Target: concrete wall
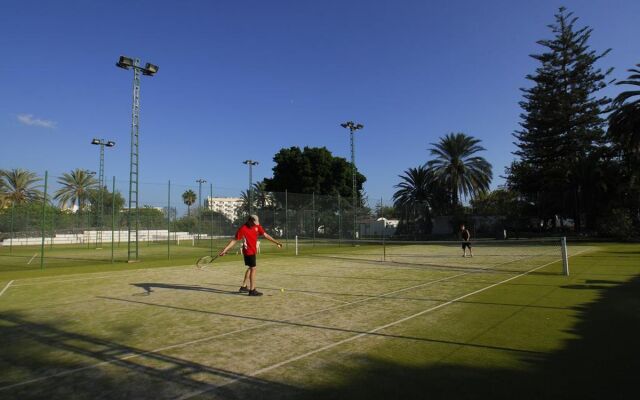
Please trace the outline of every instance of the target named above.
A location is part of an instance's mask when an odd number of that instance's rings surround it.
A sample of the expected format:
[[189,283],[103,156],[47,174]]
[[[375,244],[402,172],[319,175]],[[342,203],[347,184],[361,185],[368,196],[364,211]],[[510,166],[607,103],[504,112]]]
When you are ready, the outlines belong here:
[[[96,242],[98,231],[85,231],[80,234],[58,234],[53,237],[45,237],[45,244],[83,244]],[[138,241],[142,242],[153,241],[167,241],[168,230],[138,230]],[[31,237],[27,238],[10,238],[0,241],[0,246],[24,246],[39,245],[43,242],[41,237]],[[180,240],[191,241],[196,235],[189,234],[188,232],[170,232],[170,240]],[[128,231],[113,231],[113,238],[115,243],[126,243],[128,239]],[[102,243],[110,243],[112,240],[112,230],[102,231]],[[201,233],[200,239],[207,239],[210,237]]]

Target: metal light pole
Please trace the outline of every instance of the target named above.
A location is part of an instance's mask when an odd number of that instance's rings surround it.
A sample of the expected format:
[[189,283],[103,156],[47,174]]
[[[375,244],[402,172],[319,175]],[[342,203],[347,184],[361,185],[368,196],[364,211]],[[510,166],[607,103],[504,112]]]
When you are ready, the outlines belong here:
[[352,189],[353,211],[353,239],[356,240],[357,220],[357,202],[358,198],[357,194],[356,173],[355,155],[354,136],[355,131],[363,128],[364,126],[361,124],[354,123],[353,121],[349,121],[341,124],[342,128],[348,128],[350,132],[351,157],[352,171]]
[[253,189],[252,186],[253,185],[252,180],[252,168],[254,165],[258,165],[259,163],[258,161],[250,160],[246,160],[242,162],[249,166],[249,188],[248,192],[249,202],[249,215],[253,214],[252,207],[253,206],[252,201],[253,201],[252,196]]
[[[138,182],[139,174],[139,122],[140,100],[140,79],[141,75],[152,76],[158,71],[159,67],[150,63],[146,63],[145,67],[140,67],[140,61],[138,58],[134,59],[124,56],[120,56],[116,66],[127,70],[132,68],[134,73],[131,136],[130,163],[130,173],[129,196],[127,219],[128,225],[128,262],[134,262],[138,260],[138,240],[139,218],[138,195],[139,186]],[[132,249],[132,236],[135,244]]]
[[91,144],[100,146],[99,178],[98,203],[98,216],[96,236],[96,248],[101,247],[102,243],[103,212],[104,203],[104,199],[103,199],[105,183],[104,180],[104,147],[115,147],[115,142],[110,140],[100,139],[94,138],[91,142]]
[[199,198],[198,217],[197,229],[198,231],[197,236],[198,242],[200,239],[201,218],[202,216],[202,199],[201,195],[202,191],[202,184],[207,182],[206,180],[202,179],[197,179],[196,181],[199,185],[198,200]]

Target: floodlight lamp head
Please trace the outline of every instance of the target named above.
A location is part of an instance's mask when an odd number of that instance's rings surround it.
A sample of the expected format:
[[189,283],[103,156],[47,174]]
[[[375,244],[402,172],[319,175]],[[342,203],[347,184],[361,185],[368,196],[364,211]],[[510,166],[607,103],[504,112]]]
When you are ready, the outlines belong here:
[[143,75],[152,76],[158,72],[159,67],[156,65],[148,63],[147,62],[143,71]]
[[115,142],[113,141],[108,141],[106,144],[107,147],[113,147],[115,146]]
[[133,59],[124,56],[120,56],[119,60],[116,64],[116,66],[117,66],[124,69],[129,69],[129,68],[134,66],[134,64]]
[[100,140],[95,138],[91,141],[91,144],[97,145],[101,144]]
[[340,123],[341,127],[346,128],[348,127],[348,124],[346,123],[341,123],[341,125]]
[[355,129],[362,129],[364,127],[363,124],[357,124],[355,127]]

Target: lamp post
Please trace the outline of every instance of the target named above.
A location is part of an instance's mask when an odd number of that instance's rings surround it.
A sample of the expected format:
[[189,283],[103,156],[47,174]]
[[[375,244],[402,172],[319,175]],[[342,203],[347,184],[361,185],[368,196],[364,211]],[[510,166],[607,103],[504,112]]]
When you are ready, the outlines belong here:
[[100,139],[94,138],[91,142],[91,144],[100,146],[99,176],[98,205],[98,215],[96,241],[96,248],[101,247],[102,243],[103,208],[104,198],[103,200],[104,190],[104,147],[115,147],[115,142],[110,140]]
[[258,161],[250,160],[246,160],[242,162],[249,166],[249,187],[248,191],[249,203],[249,215],[253,214],[252,208],[253,204],[252,203],[252,194],[253,190],[252,185],[253,185],[252,180],[252,168],[254,165],[258,165],[259,163]]
[[[138,260],[138,239],[139,217],[138,198],[139,158],[139,122],[140,100],[140,79],[141,75],[152,76],[156,74],[159,68],[158,66],[148,63],[142,67],[138,58],[133,59],[125,56],[121,56],[115,66],[128,70],[132,68],[134,72],[131,135],[130,164],[129,196],[127,217],[128,231],[128,262],[134,262]],[[135,245],[132,249],[132,233],[134,237]]]
[[351,158],[352,170],[352,190],[353,212],[353,237],[354,241],[357,237],[356,235],[357,225],[357,195],[356,172],[355,155],[354,136],[354,132],[365,127],[361,124],[355,123],[353,121],[349,121],[341,124],[342,127],[349,129],[350,133]]
[[200,234],[202,211],[202,199],[201,195],[202,191],[202,184],[207,182],[206,180],[202,179],[198,179],[195,181],[199,184],[198,201],[199,199],[198,212],[198,217],[197,229],[198,231],[197,236],[198,242],[200,239]]

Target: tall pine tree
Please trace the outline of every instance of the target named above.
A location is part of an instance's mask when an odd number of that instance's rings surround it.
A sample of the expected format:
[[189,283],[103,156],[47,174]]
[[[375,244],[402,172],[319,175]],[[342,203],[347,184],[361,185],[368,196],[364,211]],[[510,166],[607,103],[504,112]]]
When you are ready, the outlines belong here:
[[577,17],[562,7],[555,16],[555,23],[549,26],[553,34],[553,39],[537,41],[546,51],[530,56],[540,63],[535,73],[526,76],[534,85],[530,88],[522,89],[524,100],[519,103],[523,111],[521,115],[521,129],[514,133],[518,150],[514,152],[517,158],[507,170],[509,186],[538,208],[538,217],[548,220],[557,215],[574,218],[576,229],[580,229],[581,216],[585,216],[588,224],[594,220],[598,205],[594,203],[594,191],[604,190],[597,182],[597,170],[606,156],[605,121],[601,114],[611,100],[596,93],[606,86],[605,80],[611,69],[604,72],[594,65],[610,51],[608,50],[598,54],[587,45],[593,30],[587,26],[576,28]]

